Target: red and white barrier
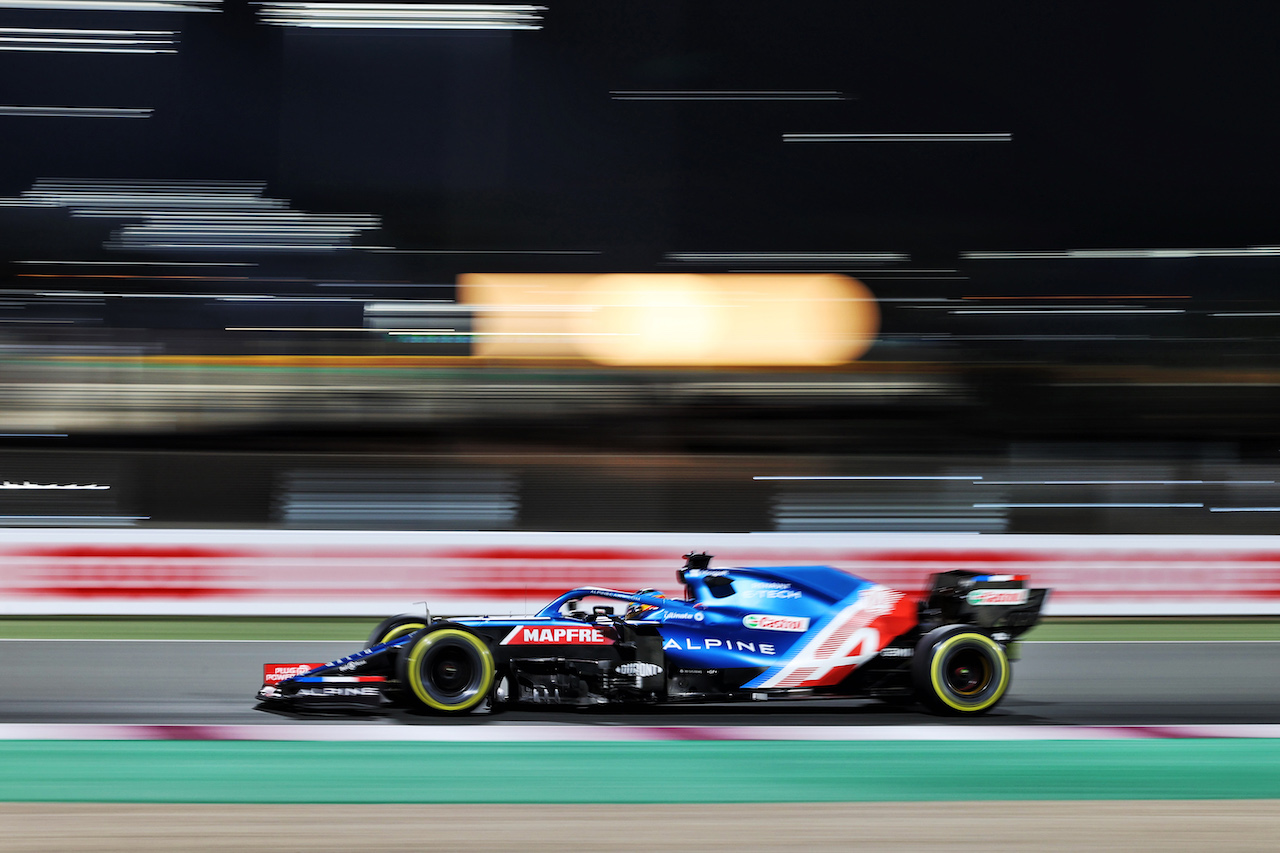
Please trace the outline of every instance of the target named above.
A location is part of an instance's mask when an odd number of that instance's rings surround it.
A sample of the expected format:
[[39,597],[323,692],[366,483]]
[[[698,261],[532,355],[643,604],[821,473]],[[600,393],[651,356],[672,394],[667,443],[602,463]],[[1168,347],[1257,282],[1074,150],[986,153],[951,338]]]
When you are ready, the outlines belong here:
[[1052,588],[1048,615],[1280,615],[1280,537],[1085,536],[904,534],[713,534],[483,533],[221,530],[67,530],[11,529],[0,531],[0,615],[380,615],[416,609],[423,600],[438,614],[523,614],[576,585],[678,591],[675,574],[688,550],[706,550],[716,555],[713,565],[832,565],[908,592],[922,592],[931,573],[952,569],[1029,575],[1034,586]]

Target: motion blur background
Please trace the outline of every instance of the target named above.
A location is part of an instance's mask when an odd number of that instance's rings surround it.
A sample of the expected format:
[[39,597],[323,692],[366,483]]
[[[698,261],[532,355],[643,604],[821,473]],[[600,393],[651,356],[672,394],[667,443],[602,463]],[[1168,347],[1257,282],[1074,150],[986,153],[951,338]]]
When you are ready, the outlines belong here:
[[1106,4],[550,0],[544,5],[458,7],[223,0],[0,0],[0,525],[393,528],[402,530],[1057,533],[1274,533],[1278,516],[1280,182],[1276,14],[1270,4],[1134,2]]

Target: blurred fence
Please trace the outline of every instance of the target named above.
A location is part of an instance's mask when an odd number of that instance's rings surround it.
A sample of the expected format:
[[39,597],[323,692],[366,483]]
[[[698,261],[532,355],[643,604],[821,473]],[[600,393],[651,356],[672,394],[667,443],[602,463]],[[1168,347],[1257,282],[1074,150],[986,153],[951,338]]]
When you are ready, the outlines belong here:
[[931,573],[951,569],[1030,574],[1033,585],[1053,588],[1048,615],[1280,615],[1280,539],[1262,536],[1105,536],[894,534],[714,534],[496,533],[194,530],[0,529],[0,615],[381,615],[418,608],[425,600],[436,614],[523,614],[573,586],[678,589],[675,573],[685,552],[705,549],[717,555],[713,565],[775,565],[830,564],[905,591],[922,591]]

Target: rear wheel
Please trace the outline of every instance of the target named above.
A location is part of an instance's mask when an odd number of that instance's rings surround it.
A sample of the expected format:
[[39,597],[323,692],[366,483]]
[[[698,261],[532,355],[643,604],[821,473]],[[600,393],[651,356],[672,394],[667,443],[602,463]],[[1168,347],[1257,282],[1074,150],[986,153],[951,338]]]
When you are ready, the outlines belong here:
[[915,652],[913,664],[913,682],[918,696],[935,712],[952,715],[975,715],[985,713],[995,707],[1007,692],[1011,675],[1011,668],[1003,646],[974,627],[961,625],[936,629],[921,639]]
[[394,640],[409,634],[415,633],[427,627],[426,617],[412,614],[401,614],[384,619],[370,635],[366,644],[366,648]]
[[400,682],[408,694],[427,711],[442,714],[464,714],[473,711],[489,698],[495,683],[495,665],[492,653],[483,638],[461,628],[449,626],[422,632],[410,641],[397,666]]

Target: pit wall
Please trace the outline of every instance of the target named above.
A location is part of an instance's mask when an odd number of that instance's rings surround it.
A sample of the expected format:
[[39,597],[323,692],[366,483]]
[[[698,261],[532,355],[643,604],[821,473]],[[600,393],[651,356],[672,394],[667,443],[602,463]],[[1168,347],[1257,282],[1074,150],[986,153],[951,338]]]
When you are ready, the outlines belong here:
[[421,609],[424,600],[437,615],[529,613],[570,587],[599,586],[628,590],[653,587],[679,595],[675,573],[687,551],[714,553],[713,566],[828,564],[914,594],[925,590],[930,573],[953,569],[1029,575],[1033,586],[1053,589],[1045,614],[1053,616],[1280,616],[1280,538],[1268,536],[1090,536],[902,534],[721,534],[382,532],[368,531],[0,529],[0,615],[202,615],[377,616]]

